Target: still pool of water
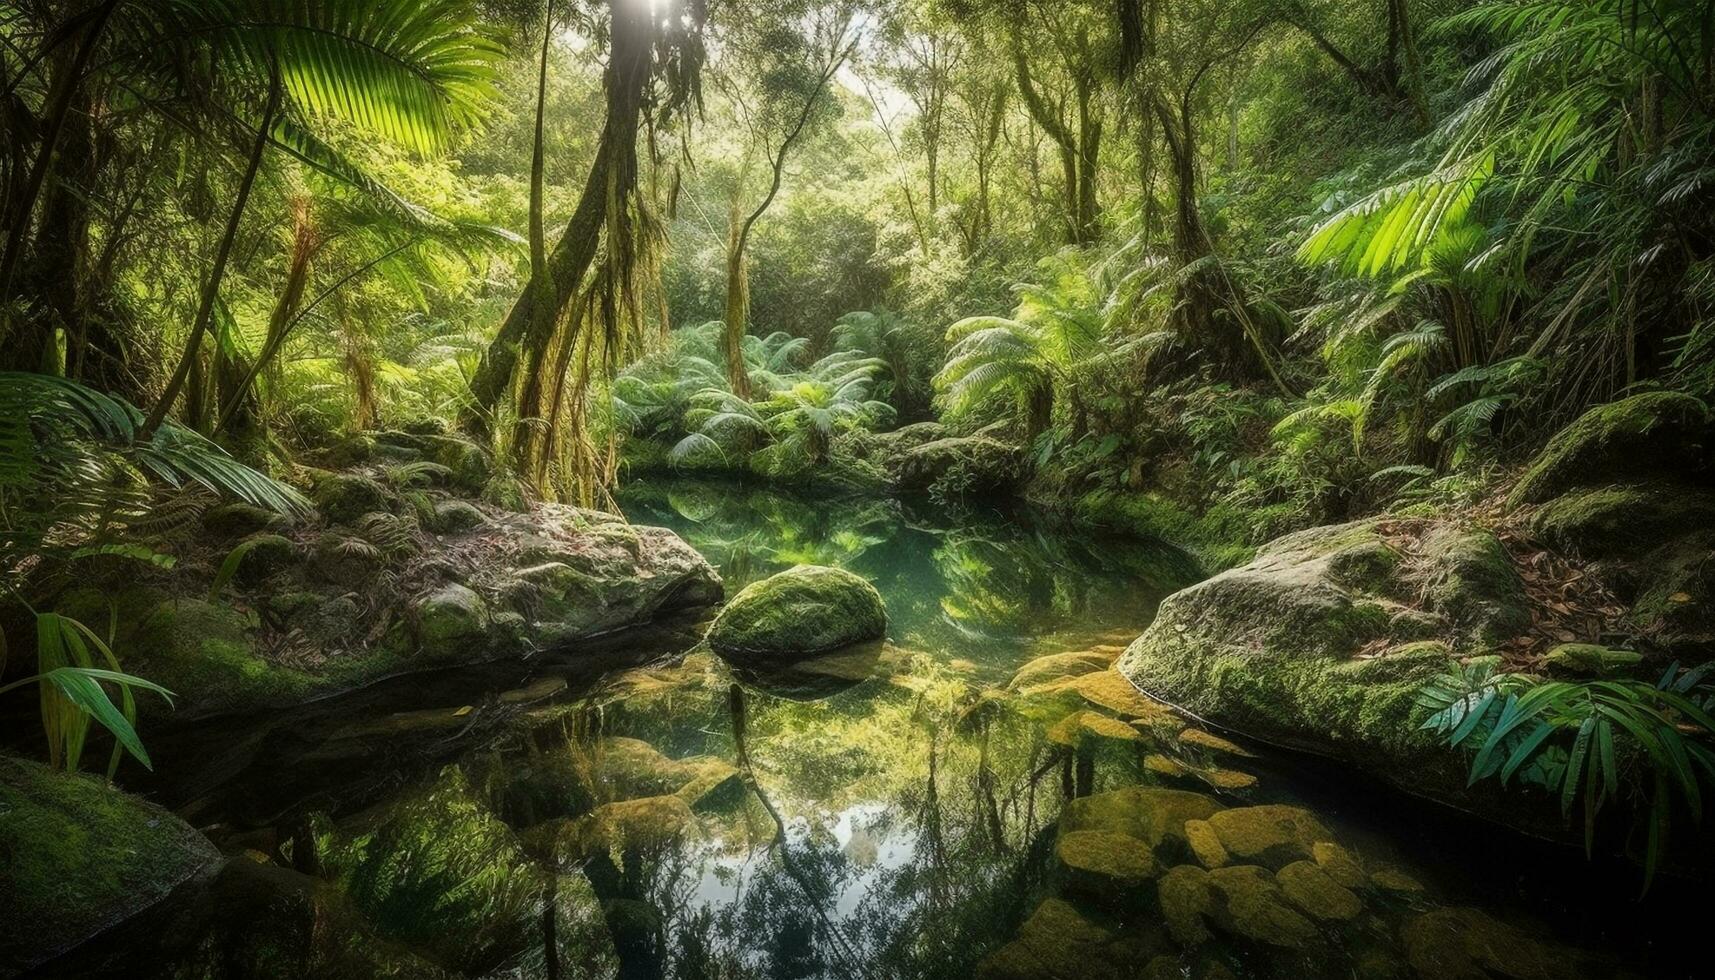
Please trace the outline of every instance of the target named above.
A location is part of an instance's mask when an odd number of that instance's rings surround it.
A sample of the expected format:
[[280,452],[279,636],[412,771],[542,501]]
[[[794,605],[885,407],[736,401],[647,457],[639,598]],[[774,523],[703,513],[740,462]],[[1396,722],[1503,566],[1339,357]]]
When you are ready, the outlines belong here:
[[890,609],[889,641],[779,673],[737,673],[697,644],[700,623],[674,623],[531,661],[410,678],[277,718],[229,720],[162,739],[155,792],[232,851],[318,879],[308,933],[262,916],[207,930],[191,953],[126,954],[129,971],[180,976],[262,975],[280,943],[322,975],[641,977],[1517,977],[1689,974],[1662,945],[1663,915],[1631,903],[1624,869],[1592,872],[1579,856],[1547,849],[1320,766],[1195,725],[1137,694],[1107,666],[1149,623],[1160,600],[1198,575],[1188,558],[1168,548],[1054,528],[1026,513],[914,511],[894,501],[809,500],[734,486],[680,482],[629,487],[620,502],[633,522],[672,526],[720,568],[730,590],[795,563],[839,564],[874,581]]

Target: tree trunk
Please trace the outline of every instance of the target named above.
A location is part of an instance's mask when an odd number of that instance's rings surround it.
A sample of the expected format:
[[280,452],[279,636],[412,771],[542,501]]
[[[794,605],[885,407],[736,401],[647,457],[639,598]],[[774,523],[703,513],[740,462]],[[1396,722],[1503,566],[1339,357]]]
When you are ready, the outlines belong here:
[[[645,93],[650,76],[652,45],[649,6],[627,0],[609,0],[612,41],[605,77],[607,118],[581,199],[565,231],[546,262],[552,288],[532,276],[485,353],[470,386],[474,404],[466,420],[469,427],[484,431],[518,378],[520,357],[525,360],[524,376],[525,394],[541,390],[540,367],[554,336],[553,326],[579,288],[596,255],[611,201],[617,207],[629,197],[636,182],[636,143]],[[538,295],[552,296],[552,308],[539,316],[536,309]],[[520,404],[537,400],[525,397]]]
[[722,346],[729,384],[734,395],[747,401],[753,396],[752,387],[743,355],[742,343],[747,329],[748,313],[748,276],[745,246],[738,226],[729,231],[726,253],[726,292]]
[[282,82],[276,66],[272,68],[268,97],[245,170],[207,281],[203,288],[197,313],[180,360],[159,399],[146,420],[142,430],[143,437],[151,436],[170,411],[194,364],[200,360],[200,348],[211,318],[229,257],[267,146],[282,97]]

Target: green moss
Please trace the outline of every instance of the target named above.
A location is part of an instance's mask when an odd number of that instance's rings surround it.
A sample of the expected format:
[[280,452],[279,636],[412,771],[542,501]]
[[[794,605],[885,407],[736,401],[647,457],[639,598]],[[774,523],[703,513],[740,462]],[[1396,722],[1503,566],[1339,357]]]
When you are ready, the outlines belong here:
[[1531,529],[1548,544],[1588,559],[1636,558],[1664,542],[1677,538],[1689,528],[1715,525],[1715,494],[1674,484],[1659,483],[1613,486],[1567,493],[1547,503],[1532,517]]
[[1479,646],[1494,646],[1527,630],[1531,624],[1529,601],[1523,583],[1502,543],[1489,531],[1442,526],[1425,535],[1421,544],[1427,574],[1423,592],[1430,608],[1449,618],[1464,638]]
[[246,584],[254,585],[293,566],[298,560],[297,547],[291,539],[275,533],[260,533],[245,539],[240,545],[246,549],[239,561],[237,577]]
[[1681,393],[1664,391],[1641,394],[1593,408],[1553,437],[1523,475],[1508,498],[1509,507],[1544,502],[1572,488],[1632,480],[1652,474],[1676,474],[1701,467],[1710,434],[1710,411],[1700,400]]
[[1589,677],[1608,677],[1628,675],[1643,662],[1643,656],[1637,652],[1611,649],[1597,644],[1577,643],[1563,643],[1550,650],[1544,659],[1544,665],[1549,671],[1566,676]]
[[414,611],[413,621],[416,637],[428,656],[437,657],[457,652],[461,648],[481,645],[483,634],[489,623],[488,607],[480,595],[467,587],[457,584],[446,584],[418,601]]
[[352,523],[364,514],[388,510],[388,493],[378,481],[361,475],[349,473],[327,473],[318,476],[311,491],[311,498],[316,507],[330,523]]
[[723,656],[776,658],[813,655],[885,637],[887,622],[886,611],[878,590],[864,579],[841,569],[819,566],[799,566],[747,586],[725,606],[712,625],[708,637],[711,647]]
[[[121,646],[125,667],[181,695],[184,711],[199,714],[289,703],[308,696],[315,683],[312,675],[271,663],[254,652],[248,633],[249,624],[245,616],[227,604],[188,597],[164,600],[152,608]],[[147,715],[155,703],[149,698],[141,701]]]
[[183,882],[216,865],[220,856],[203,836],[165,810],[110,787],[97,777],[56,772],[36,763],[0,756],[0,861],[5,886],[0,887],[0,923],[30,923],[29,929],[0,928],[0,963],[28,966],[156,902]]

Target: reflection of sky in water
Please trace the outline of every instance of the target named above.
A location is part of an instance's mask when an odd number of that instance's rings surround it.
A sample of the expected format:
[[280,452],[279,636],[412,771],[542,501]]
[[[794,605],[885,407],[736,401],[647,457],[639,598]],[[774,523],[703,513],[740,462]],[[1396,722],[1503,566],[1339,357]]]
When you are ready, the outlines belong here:
[[[857,871],[835,894],[830,915],[840,922],[858,913],[860,904],[867,899],[878,882],[888,873],[908,866],[916,858],[916,844],[909,834],[887,831],[887,804],[866,801],[812,821],[800,815],[787,820],[787,847],[802,849],[810,845],[812,838],[826,835]],[[759,862],[767,860],[760,850],[738,855],[720,847],[718,841],[710,841],[692,863],[699,875],[688,899],[688,912],[705,908],[718,909],[735,904],[755,873],[774,873]]]

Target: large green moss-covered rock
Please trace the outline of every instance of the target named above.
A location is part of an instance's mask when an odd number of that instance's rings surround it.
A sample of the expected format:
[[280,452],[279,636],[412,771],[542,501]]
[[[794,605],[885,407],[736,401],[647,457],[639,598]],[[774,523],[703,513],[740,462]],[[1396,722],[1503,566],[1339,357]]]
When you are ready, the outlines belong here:
[[480,643],[489,622],[488,608],[482,597],[467,587],[450,582],[418,600],[414,610],[413,623],[418,641],[429,656],[441,656],[455,651],[461,646]]
[[1229,865],[1208,872],[1208,881],[1217,896],[1215,919],[1224,931],[1243,938],[1271,946],[1302,949],[1316,942],[1321,936],[1315,924],[1291,906],[1268,870],[1254,865]]
[[1532,516],[1530,527],[1537,537],[1558,549],[1588,559],[1636,559],[1662,544],[1679,538],[1691,529],[1715,526],[1715,492],[1674,483],[1654,483],[1615,485],[1572,491],[1551,500]]
[[219,865],[220,855],[202,834],[161,808],[113,788],[94,776],[56,772],[34,762],[0,756],[0,976],[27,969],[154,905],[186,883],[210,873]]
[[1715,527],[1692,528],[1649,554],[1639,564],[1636,597],[1627,618],[1628,624],[1683,662],[1696,663],[1715,658]]
[[1160,875],[1161,867],[1148,845],[1133,836],[1103,831],[1075,831],[1061,836],[1056,843],[1055,856],[1065,875],[1068,889],[1100,901],[1124,901]]
[[503,604],[525,616],[541,646],[557,646],[582,637],[642,622],[671,611],[717,603],[724,592],[718,575],[697,551],[668,529],[629,524],[612,515],[561,505],[543,504],[528,514],[496,514],[484,532],[504,541],[508,563],[485,568],[472,586],[497,592]]
[[986,435],[974,435],[939,439],[921,444],[889,459],[885,463],[890,481],[900,490],[921,491],[936,487],[954,494],[984,494],[1008,491],[1016,487],[1026,475],[1023,454],[1019,448]]
[[[1456,627],[1444,616],[1411,607],[1402,601],[1421,590],[1421,581],[1440,582],[1453,594],[1469,582],[1465,577],[1437,572],[1434,564],[1410,567],[1370,522],[1296,532],[1263,546],[1255,560],[1166,598],[1149,628],[1121,657],[1117,669],[1141,689],[1239,732],[1355,761],[1391,777],[1427,778],[1437,768],[1461,785],[1459,758],[1417,727],[1417,696],[1423,682],[1452,666],[1447,645],[1421,641],[1426,626],[1452,634]],[[1403,641],[1373,656],[1377,641]],[[1462,607],[1446,598],[1450,613]]]
[[1430,530],[1421,540],[1423,589],[1430,610],[1447,617],[1462,637],[1479,647],[1494,646],[1527,630],[1531,624],[1529,603],[1522,580],[1501,543],[1491,532],[1443,524]]
[[1700,400],[1677,392],[1649,392],[1593,408],[1553,437],[1522,476],[1507,500],[1510,506],[1542,503],[1573,488],[1642,480],[1652,475],[1677,476],[1707,467],[1711,445],[1711,413]]
[[810,656],[885,637],[887,622],[885,607],[878,591],[864,579],[845,570],[821,566],[799,566],[747,586],[725,606],[712,625],[707,638],[711,648],[724,657],[737,661],[790,659]]
[[353,523],[364,514],[389,510],[389,492],[379,481],[357,473],[334,472],[321,474],[316,477],[312,487],[310,497],[318,511],[331,523]]

